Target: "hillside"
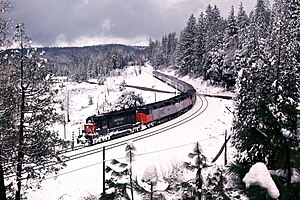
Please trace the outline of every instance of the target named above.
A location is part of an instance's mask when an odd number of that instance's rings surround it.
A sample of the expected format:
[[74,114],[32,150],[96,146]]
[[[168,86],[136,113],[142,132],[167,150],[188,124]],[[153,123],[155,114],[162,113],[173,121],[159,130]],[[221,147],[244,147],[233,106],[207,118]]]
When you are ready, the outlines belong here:
[[[192,151],[195,144],[198,140],[203,149],[203,153],[207,158],[209,162],[215,157],[222,145],[225,131],[230,131],[232,115],[227,109],[232,109],[232,104],[231,100],[225,100],[214,98],[207,98],[199,97],[197,104],[193,109],[187,113],[174,120],[137,134],[141,135],[151,131],[158,131],[171,124],[178,123],[191,114],[200,108],[198,116],[191,120],[169,130],[145,139],[137,141],[132,140],[133,144],[136,148],[136,158],[133,164],[134,169],[134,173],[137,177],[141,177],[148,166],[155,165],[158,171],[159,179],[162,180],[164,175],[168,174],[176,165],[189,160],[188,155]],[[77,133],[86,117],[94,113],[97,106],[104,104],[105,96],[107,94],[107,85],[111,89],[108,98],[112,104],[121,93],[118,89],[118,84],[124,80],[127,84],[156,88],[169,91],[174,91],[174,89],[159,81],[151,76],[152,67],[148,66],[142,68],[142,73],[137,76],[134,72],[134,66],[125,71],[118,77],[112,77],[106,81],[110,84],[102,86],[92,85],[84,83],[70,83],[64,87],[60,94],[62,99],[69,89],[71,99],[70,106],[71,122],[67,124],[67,139],[71,139],[73,132]],[[59,176],[49,177],[44,181],[40,190],[29,192],[28,199],[58,199],[63,196],[63,199],[80,199],[84,197],[91,196],[99,197],[102,189],[102,153],[98,153],[76,160],[67,163],[68,166],[57,175]],[[107,163],[112,159],[118,159],[124,163],[125,149],[125,145],[107,151],[106,155]],[[211,93],[222,93],[222,89],[212,88],[206,86],[200,83],[184,77],[185,80],[192,82],[198,91],[211,91]],[[136,93],[141,94],[148,104],[154,101],[155,94],[148,91],[143,91],[135,90]],[[174,94],[156,93],[157,100],[164,99],[171,97]],[[94,101],[94,105],[88,105],[88,96],[93,96]],[[173,199],[179,194],[165,194],[168,199]],[[182,175],[187,180],[193,173],[184,172]],[[57,126],[56,128],[60,133],[63,138],[63,126]],[[218,166],[223,166],[223,157],[217,161]],[[104,145],[108,145],[125,139],[119,139],[116,141],[111,141]],[[88,149],[91,150],[97,148],[101,149],[103,145],[99,145]],[[211,170],[215,170],[214,166],[205,173],[208,174]],[[229,150],[229,159],[231,154],[232,150]]]
[[98,78],[103,75],[105,76],[113,69],[121,69],[130,64],[140,64],[144,63],[145,58],[146,54],[146,47],[129,46],[117,44],[110,44],[106,45],[100,45],[81,47],[51,47],[39,48],[39,51],[45,51],[45,57],[48,61],[47,70],[52,73],[56,76],[69,76],[72,80],[77,81],[84,81],[90,78]]

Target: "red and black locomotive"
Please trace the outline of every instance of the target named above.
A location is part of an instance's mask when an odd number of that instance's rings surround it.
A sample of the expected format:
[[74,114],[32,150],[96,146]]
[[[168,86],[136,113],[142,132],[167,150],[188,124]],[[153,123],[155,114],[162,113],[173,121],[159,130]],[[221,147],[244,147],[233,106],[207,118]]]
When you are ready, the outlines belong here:
[[196,91],[193,86],[178,79],[172,76],[169,76],[153,70],[153,76],[158,79],[179,90],[182,93],[169,99],[153,103],[137,107],[125,109],[120,111],[116,111],[99,115],[95,115],[91,116],[86,119],[86,124],[84,125],[83,134],[79,140],[93,144],[107,140],[121,137],[140,130],[144,127],[150,127],[176,117],[185,112],[193,106],[196,100]]

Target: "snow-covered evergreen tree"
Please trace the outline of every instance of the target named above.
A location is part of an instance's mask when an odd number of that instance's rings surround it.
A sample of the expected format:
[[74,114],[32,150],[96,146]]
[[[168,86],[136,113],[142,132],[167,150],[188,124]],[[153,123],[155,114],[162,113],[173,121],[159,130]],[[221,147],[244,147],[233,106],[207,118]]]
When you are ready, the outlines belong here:
[[125,149],[126,155],[126,157],[129,163],[129,172],[130,184],[131,194],[132,200],[134,199],[133,192],[133,187],[132,170],[132,164],[134,160],[136,148],[134,146],[132,142],[131,142],[127,144]]
[[205,49],[206,47],[206,52],[213,51],[217,51],[222,48],[223,43],[224,35],[224,22],[222,18],[221,17],[220,12],[217,6],[211,7],[213,6],[209,5],[208,6],[205,12],[206,13],[205,22],[205,27],[206,33],[205,38],[206,42]]
[[[56,149],[65,142],[59,139],[57,133],[50,130],[50,126],[54,123],[60,121],[60,116],[55,112],[56,102],[54,101],[55,91],[51,89],[51,80],[44,67],[46,61],[42,57],[42,55],[38,55],[36,49],[31,48],[29,44],[29,40],[25,33],[24,24],[17,24],[14,36],[14,42],[18,45],[18,49],[7,50],[4,58],[5,62],[3,67],[9,73],[1,74],[1,81],[5,80],[7,81],[5,89],[10,89],[6,93],[7,95],[2,103],[1,107],[5,110],[9,110],[7,117],[1,116],[1,140],[5,147],[8,153],[9,159],[2,160],[6,165],[7,169],[6,174],[12,173],[16,173],[16,180],[11,184],[16,188],[15,195],[15,199],[21,199],[22,193],[29,187],[37,187],[47,174],[56,172],[62,167],[61,158]],[[45,163],[52,163],[58,165],[45,165]],[[5,136],[12,135],[9,137]]]
[[[245,60],[241,60],[243,65],[240,74],[237,89],[236,108],[234,125],[235,133],[233,139],[233,143],[240,152],[238,160],[241,159],[246,159],[243,161],[252,163],[264,160],[267,152],[263,152],[262,144],[265,139],[261,131],[267,129],[269,118],[265,116],[267,111],[262,107],[270,102],[270,100],[268,96],[272,82],[269,75],[272,73],[268,64],[265,49],[267,48],[260,44],[260,40],[257,36],[257,33],[255,27],[255,21],[251,19],[251,23],[248,29],[248,42],[245,46],[244,52]],[[250,156],[245,156],[242,152],[243,152]],[[269,145],[266,140],[266,145]]]
[[195,146],[192,153],[189,153],[188,157],[195,160],[192,161],[194,162],[185,162],[184,165],[186,169],[194,171],[195,170],[196,170],[196,174],[194,184],[195,182],[196,189],[195,187],[195,192],[193,195],[193,196],[197,196],[200,200],[203,192],[202,190],[203,188],[203,181],[202,170],[207,167],[208,167],[206,157],[203,155],[201,147],[199,143],[197,142],[195,145]]
[[206,77],[206,71],[204,63],[205,49],[205,18],[203,13],[201,13],[198,19],[198,21],[196,25],[196,30],[194,50],[195,58],[195,65],[193,70],[196,75],[199,76]]
[[196,18],[192,14],[189,18],[186,26],[180,35],[177,47],[177,65],[179,66],[179,70],[181,74],[185,75],[194,71],[191,71],[194,69],[196,64],[195,52],[195,48],[196,28]]
[[145,101],[144,103],[142,96],[139,94],[135,94],[135,92],[133,91],[124,91],[121,96],[117,99],[112,108],[113,111],[120,110],[128,108],[136,107],[142,105],[144,105]]
[[225,23],[221,16],[220,17],[220,12],[217,6],[211,7],[213,6],[209,5],[206,10],[205,23],[205,53],[206,51],[205,58],[205,67],[207,70],[205,79],[210,79],[214,82],[217,83],[221,82],[222,78],[222,74],[224,58],[224,53],[222,49],[224,40],[225,24]]
[[155,70],[156,69],[157,69],[164,64],[163,50],[162,49],[161,42],[157,40],[156,39],[154,46],[155,47],[154,50],[153,58],[152,62],[151,62]]
[[169,32],[167,39],[167,47],[166,58],[167,58],[166,62],[166,66],[175,65],[176,61],[176,52],[177,40],[176,33],[174,32],[170,33]]
[[[0,17],[0,22],[1,26],[0,27],[0,94],[1,92],[0,101],[0,160],[0,199],[6,200],[6,193],[4,173],[10,171],[10,167],[6,167],[5,163],[9,162],[9,160],[12,156],[12,152],[9,150],[13,144],[14,136],[10,132],[5,129],[10,126],[13,127],[11,123],[13,122],[13,115],[10,111],[6,106],[14,100],[12,90],[13,92],[14,85],[10,83],[9,78],[10,80],[10,69],[8,65],[8,59],[7,61],[8,56],[5,50],[6,50],[10,42],[7,36],[9,35],[8,26],[11,20]],[[0,14],[4,13],[8,10],[10,6],[9,2],[1,1],[0,4]]]
[[278,138],[278,143],[273,145],[276,151],[274,154],[275,158],[274,169],[281,169],[285,172],[283,185],[286,185],[287,192],[283,193],[286,199],[291,199],[292,197],[289,193],[299,193],[299,183],[293,184],[291,180],[295,170],[300,170],[300,150],[299,146],[300,142],[299,133],[297,132],[298,114],[297,108],[298,106],[300,94],[299,87],[299,78],[300,60],[298,59],[300,46],[299,32],[300,28],[299,22],[300,16],[300,1],[291,1],[279,0],[274,2],[276,9],[274,17],[275,17],[273,25],[272,36],[270,42],[270,60],[275,79],[272,85],[272,90],[270,94],[273,103],[267,107],[273,118],[274,124],[274,137]]
[[249,19],[244,9],[244,7],[242,3],[241,3],[239,7],[238,13],[237,15],[237,19],[238,35],[238,39],[239,49],[242,49],[244,42],[246,38],[246,31],[247,27],[249,24]]
[[149,40],[147,52],[148,58],[148,59],[151,63],[154,55],[154,48],[155,48],[154,44],[155,44],[153,40],[150,38]]
[[164,67],[168,67],[175,64],[175,53],[177,42],[176,33],[174,32],[172,33],[170,33],[163,36],[161,42],[161,49],[163,62],[161,66]]
[[204,192],[205,199],[210,200],[228,200],[230,199],[226,193],[226,189],[225,186],[227,182],[227,179],[225,175],[225,170],[218,167],[217,168],[207,175],[205,187]]
[[168,184],[167,186],[158,188],[157,186],[159,181],[160,183],[161,181],[159,179],[156,167],[155,165],[149,165],[145,170],[141,178],[141,180],[136,179],[134,182],[134,188],[137,193],[140,194],[141,199],[149,199],[166,200],[165,196],[163,195],[167,192],[168,188]]
[[152,41],[151,38],[149,42],[148,53],[148,58],[154,68],[154,69],[158,69],[161,67],[167,67],[175,64],[176,52],[177,41],[176,34],[175,32],[167,34],[163,36],[161,41],[155,40],[157,41]]
[[108,187],[106,190],[106,192],[101,194],[100,199],[106,200],[123,199],[123,198],[129,200],[130,198],[128,193],[127,192],[127,179],[129,172],[129,168],[127,163],[122,163],[115,159],[113,159],[110,164],[112,165],[107,165],[105,169],[105,173],[109,173],[110,175],[110,179],[106,180],[105,181]]
[[225,43],[224,47],[223,47],[225,52],[223,53],[225,54],[224,59],[222,73],[222,82],[224,82],[225,86],[228,87],[233,87],[235,84],[235,80],[237,76],[237,73],[234,60],[235,60],[235,56],[237,52],[238,46],[238,28],[233,6],[232,7],[227,20],[227,25],[224,39]]
[[150,183],[154,183],[152,184],[156,185],[158,181],[158,177],[157,170],[155,165],[151,165],[149,166],[148,166],[144,172],[142,177],[142,181],[145,182],[150,185]]
[[[257,17],[255,14],[248,29],[248,39],[245,50],[246,66],[242,71],[239,78],[239,88],[236,101],[237,109],[235,115],[233,143],[238,151],[236,158],[237,163],[243,168],[238,174],[242,174],[257,162],[262,162],[266,164],[269,169],[282,171],[283,173],[275,174],[277,182],[280,186],[281,199],[295,199],[299,198],[299,183],[292,183],[291,178],[295,170],[299,170],[300,163],[299,150],[299,134],[297,131],[297,108],[299,100],[299,89],[297,81],[299,74],[299,60],[296,59],[299,54],[299,23],[294,22],[299,20],[299,11],[294,8],[299,8],[299,1],[291,1],[279,0],[274,7],[273,31],[265,30],[268,33],[272,32],[271,38],[267,38],[268,35],[262,34],[262,26],[258,25]],[[252,190],[247,195],[252,196],[256,191]],[[257,6],[263,4],[259,0]]]
[[270,20],[271,22],[271,14],[269,2],[268,0],[257,0],[254,11],[254,18],[257,29],[257,33],[259,38],[263,38],[266,39],[270,35],[271,27]]
[[231,36],[236,36],[238,31],[237,21],[235,16],[234,7],[232,6],[228,17],[227,20],[227,26],[226,31],[227,35],[233,37]]

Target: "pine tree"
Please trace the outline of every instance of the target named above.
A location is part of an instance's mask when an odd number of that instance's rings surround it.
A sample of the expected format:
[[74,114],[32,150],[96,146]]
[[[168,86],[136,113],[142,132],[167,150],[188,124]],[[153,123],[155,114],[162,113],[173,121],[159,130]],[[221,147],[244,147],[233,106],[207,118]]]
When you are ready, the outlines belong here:
[[154,56],[154,48],[155,48],[153,40],[150,38],[148,45],[147,53],[148,51],[147,56],[148,54],[148,59],[151,63]]
[[269,1],[267,0],[257,0],[255,7],[254,14],[254,18],[257,29],[258,37],[261,38],[267,39],[270,34],[270,20],[271,14],[269,6]]
[[[238,74],[238,73],[243,67],[247,65],[246,62],[246,57],[245,52],[247,52],[247,46],[248,38],[249,38],[247,33],[249,24],[249,19],[245,12],[243,4],[241,3],[239,7],[237,18],[237,21],[236,21],[238,29],[237,37],[238,41],[238,48],[235,53],[234,58],[234,62],[236,75]],[[235,79],[235,81],[238,77],[236,76]]]
[[[5,50],[10,42],[7,37],[9,34],[8,30],[8,26],[10,22],[10,20],[1,17],[0,20],[0,67],[0,89],[1,93],[0,100],[0,199],[6,200],[6,193],[4,173],[10,170],[5,165],[9,160],[12,156],[12,152],[6,150],[10,149],[13,144],[9,141],[13,140],[13,136],[4,128],[10,126],[13,120],[13,116],[9,109],[8,109],[3,105],[7,105],[13,98],[13,94],[11,93],[13,86],[9,81],[9,75],[10,70],[8,66],[7,60],[7,56]],[[4,13],[8,10],[10,6],[9,2],[1,1],[0,4],[0,13]]]
[[167,39],[167,59],[166,64],[167,62],[166,66],[175,65],[176,54],[176,50],[177,42],[176,33],[174,32],[170,33],[169,32]]
[[249,19],[244,9],[244,7],[242,3],[241,3],[239,7],[238,13],[237,15],[237,19],[238,35],[239,49],[242,49],[244,43],[246,39],[246,30],[249,24]]
[[220,12],[217,6],[212,7],[211,5],[208,5],[207,10],[206,8],[205,27],[206,32],[205,37],[206,43],[205,48],[206,46],[206,52],[213,51],[217,51],[221,48],[223,44],[224,35],[224,30],[225,28],[223,19],[221,17]]
[[238,28],[236,18],[234,14],[234,10],[233,5],[232,7],[227,20],[227,25],[224,39],[225,41],[224,50],[225,55],[223,64],[222,75],[222,80],[227,87],[233,87],[235,84],[235,80],[237,76],[237,72],[236,70],[234,61],[237,49],[238,49]]
[[227,178],[225,176],[225,170],[221,169],[219,167],[212,172],[214,173],[209,173],[206,180],[206,183],[204,191],[205,195],[205,199],[210,200],[228,200],[230,199],[226,193],[226,189],[225,186],[227,182]]
[[158,57],[157,58],[161,60],[160,66],[157,66],[157,68],[162,66],[163,67],[168,67],[175,64],[175,52],[177,44],[177,42],[176,33],[174,32],[165,35],[164,34],[160,43],[158,43],[159,47],[160,48],[156,50],[162,54]]
[[177,63],[179,67],[179,70],[181,74],[185,75],[191,72],[194,68],[196,64],[195,53],[195,48],[196,26],[196,18],[192,14],[188,20],[188,21],[186,26],[180,35],[177,47]]
[[232,6],[228,17],[227,20],[227,26],[226,31],[228,36],[233,36],[237,35],[238,29],[237,23],[234,10],[234,7]]
[[133,192],[133,187],[132,170],[132,164],[134,160],[135,154],[133,153],[137,150],[136,149],[133,145],[132,143],[128,143],[126,146],[125,150],[126,154],[126,158],[128,159],[129,163],[129,172],[130,184],[131,194],[132,200],[134,199]]
[[[31,48],[28,42],[29,40],[25,33],[24,24],[18,24],[14,36],[14,42],[19,45],[18,49],[11,50],[7,51],[7,63],[6,70],[10,70],[4,77],[8,80],[6,89],[10,89],[11,95],[4,98],[8,98],[2,106],[5,109],[9,109],[8,118],[12,117],[10,122],[5,120],[2,125],[3,133],[6,133],[2,137],[3,144],[7,145],[6,151],[11,151],[9,160],[5,160],[8,170],[4,172],[10,174],[11,170],[16,172],[16,182],[17,190],[15,194],[15,199],[20,200],[22,195],[21,189],[25,190],[29,187],[36,186],[32,183],[24,185],[21,182],[35,180],[38,186],[40,182],[44,179],[46,174],[57,172],[62,166],[61,160],[62,158],[57,152],[55,148],[58,146],[63,145],[63,141],[59,139],[57,134],[49,129],[52,124],[59,121],[60,117],[55,111],[55,106],[57,102],[54,101],[55,91],[50,88],[50,78],[44,69],[45,59],[38,55],[36,49]],[[58,165],[45,165],[45,163],[55,163]],[[13,137],[5,137],[10,134]]]
[[220,12],[217,6],[211,7],[213,6],[209,5],[206,10],[205,23],[205,53],[206,51],[205,58],[205,68],[207,69],[206,76],[204,79],[211,79],[214,83],[218,83],[221,82],[222,78],[222,74],[224,58],[224,54],[222,51],[224,40],[225,24],[224,20],[220,17]]
[[168,66],[168,35],[163,35],[161,42],[161,48],[163,60],[163,66],[166,67]]
[[144,172],[143,176],[142,177],[142,182],[144,182],[150,186],[150,198],[148,199],[152,200],[153,198],[154,188],[157,184],[158,180],[157,170],[155,166],[156,165],[152,165],[148,166]]
[[136,107],[142,105],[145,103],[141,95],[139,94],[135,94],[135,92],[133,91],[124,91],[122,94],[116,101],[111,109],[112,110],[114,111],[119,110]]
[[[238,154],[236,158],[237,163],[240,167],[239,175],[244,174],[248,170],[250,166],[257,162],[265,162],[269,169],[282,171],[281,175],[278,174],[274,177],[281,194],[280,199],[295,199],[299,198],[299,183],[291,183],[291,178],[295,170],[299,170],[300,163],[299,150],[299,134],[297,131],[297,103],[299,100],[299,88],[297,84],[297,79],[299,76],[299,60],[296,59],[299,52],[299,24],[295,22],[299,20],[299,7],[299,2],[276,1],[274,13],[272,36],[267,44],[265,36],[261,34],[262,27],[258,26],[254,16],[248,29],[248,36],[247,51],[245,54],[247,66],[242,72],[239,81],[239,89],[236,101],[237,111],[235,115],[233,144],[238,150]],[[250,197],[254,198],[257,193],[254,189],[249,189],[247,193]]]
[[189,162],[185,162],[184,165],[186,169],[194,171],[195,169],[196,171],[195,183],[196,185],[196,192],[194,195],[201,199],[203,184],[202,169],[208,167],[207,162],[206,164],[207,160],[206,158],[203,154],[200,146],[198,142],[195,145],[195,146],[192,153],[189,153],[189,158],[194,159],[194,163]]
[[300,139],[297,130],[298,117],[297,108],[299,100],[299,84],[298,86],[300,62],[297,58],[299,54],[300,45],[299,33],[300,27],[298,22],[300,18],[300,11],[299,13],[300,4],[299,0],[290,2],[291,1],[279,0],[275,3],[275,11],[272,35],[270,42],[270,55],[271,67],[273,68],[275,80],[272,85],[272,90],[270,95],[272,99],[272,103],[268,108],[269,113],[273,117],[275,137],[277,137],[278,143],[274,144],[275,153],[274,164],[272,167],[275,169],[282,169],[285,173],[285,181],[281,184],[286,185],[286,190],[283,195],[285,199],[291,199],[296,195],[292,194],[296,192],[299,199],[299,190],[294,190],[294,188],[299,188],[299,184],[292,184],[291,179],[295,170],[300,170],[300,164],[299,147]]
[[[243,152],[251,157],[243,156],[244,162],[254,163],[259,161],[263,162],[266,152],[262,152],[262,143],[269,144],[261,130],[267,129],[269,118],[266,117],[265,109],[263,107],[270,101],[268,96],[272,82],[269,76],[271,72],[266,58],[265,47],[261,45],[260,40],[257,36],[257,33],[255,28],[254,19],[248,28],[248,42],[245,47],[244,51],[245,61],[240,64],[244,64],[240,73],[237,87],[236,110],[234,124],[235,133],[233,139],[233,145],[242,152],[237,156],[242,156]],[[257,156],[252,157],[253,155]]]
[[153,63],[154,67],[154,69],[157,69],[164,64],[164,62],[163,51],[162,46],[160,41],[156,40],[155,43],[154,56],[153,60],[154,59]]
[[111,162],[111,166],[106,166],[105,173],[111,173],[111,175],[109,180],[105,180],[105,182],[108,186],[108,188],[113,191],[109,193],[111,194],[104,193],[101,194],[100,199],[107,200],[112,200],[117,199],[124,198],[128,200],[130,199],[129,195],[127,192],[127,181],[121,180],[128,176],[129,172],[129,168],[127,163],[122,163],[115,159],[114,158]]
[[204,63],[205,47],[205,18],[203,13],[201,13],[198,19],[198,23],[196,25],[195,48],[195,53],[194,51],[196,61],[195,62],[195,66],[194,70],[196,75],[204,77],[206,77],[206,71]]
[[5,59],[1,60],[0,85],[1,95],[0,99],[1,103],[0,110],[1,110],[0,127],[0,136],[1,140],[0,155],[1,153],[0,162],[0,168],[1,175],[0,173],[1,183],[1,199],[6,199],[6,191],[9,189],[5,189],[4,181],[4,175],[13,174],[13,167],[6,164],[12,162],[12,160],[14,153],[12,150],[16,144],[17,133],[16,132],[17,127],[15,126],[14,121],[15,113],[11,112],[11,111],[16,109],[17,101],[14,95],[17,92],[15,87],[10,80],[15,79],[11,74],[10,68],[7,59],[3,58]]

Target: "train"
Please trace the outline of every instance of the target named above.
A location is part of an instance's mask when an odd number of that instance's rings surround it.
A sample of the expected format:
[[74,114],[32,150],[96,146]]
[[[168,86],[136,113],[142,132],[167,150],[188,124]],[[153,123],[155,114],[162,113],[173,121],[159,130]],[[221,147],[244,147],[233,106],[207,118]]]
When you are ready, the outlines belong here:
[[172,76],[167,75],[157,71],[153,71],[152,75],[156,78],[164,82],[179,91],[179,94],[169,99],[160,101],[145,105],[102,114],[89,116],[86,120],[86,122],[83,127],[82,134],[78,136],[77,141],[79,143],[92,145],[101,142],[122,137],[141,130],[145,127],[151,127],[172,119],[180,115],[190,109],[196,103],[196,91],[193,86]]

